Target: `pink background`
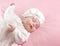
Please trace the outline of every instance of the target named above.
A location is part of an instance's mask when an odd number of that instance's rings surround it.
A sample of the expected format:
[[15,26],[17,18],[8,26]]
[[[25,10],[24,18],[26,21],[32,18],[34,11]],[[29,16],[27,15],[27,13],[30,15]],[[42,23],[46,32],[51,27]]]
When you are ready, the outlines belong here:
[[24,44],[21,46],[60,46],[60,0],[0,0],[0,4],[2,8],[3,11],[4,9],[4,12],[9,5],[10,4],[13,2],[16,4],[16,9],[15,10],[16,14],[20,16],[21,15],[25,12],[23,11],[25,11],[29,8],[35,7],[36,8],[37,8],[42,11],[46,19],[45,23],[41,25],[40,29],[38,30],[40,31],[36,31],[31,34],[28,41]]

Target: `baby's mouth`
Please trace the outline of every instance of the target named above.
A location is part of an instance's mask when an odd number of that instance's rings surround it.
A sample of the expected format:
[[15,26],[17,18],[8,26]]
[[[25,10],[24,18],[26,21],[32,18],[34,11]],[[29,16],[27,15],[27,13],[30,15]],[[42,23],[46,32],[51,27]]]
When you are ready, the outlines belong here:
[[31,24],[30,26],[31,30],[33,27]]
[[29,24],[31,30],[32,29],[35,27],[34,24]]

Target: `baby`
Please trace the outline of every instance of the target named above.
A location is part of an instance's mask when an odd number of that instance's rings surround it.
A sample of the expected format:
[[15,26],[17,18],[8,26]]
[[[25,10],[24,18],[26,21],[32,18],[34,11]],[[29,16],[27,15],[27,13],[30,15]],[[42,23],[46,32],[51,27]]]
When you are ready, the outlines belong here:
[[28,40],[30,34],[35,31],[40,27],[40,23],[41,25],[45,20],[45,19],[43,15],[38,9],[34,8],[29,9],[23,14],[21,18],[19,18],[14,12],[15,6],[16,5],[12,4],[6,9],[4,16],[4,19],[1,21],[0,26],[1,24],[0,29],[0,37],[1,35],[0,40],[0,45],[3,46],[18,46],[19,44],[23,44],[24,42]]

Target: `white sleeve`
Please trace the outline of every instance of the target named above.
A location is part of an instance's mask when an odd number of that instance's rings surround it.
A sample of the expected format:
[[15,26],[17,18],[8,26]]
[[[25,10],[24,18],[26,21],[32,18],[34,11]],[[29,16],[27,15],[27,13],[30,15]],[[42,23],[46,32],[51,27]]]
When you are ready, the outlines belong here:
[[15,37],[15,42],[18,44],[22,44],[25,40],[25,38],[20,31],[20,29],[16,28],[13,32],[13,33]]
[[13,32],[13,33],[15,37],[15,42],[18,44],[22,44],[26,41],[28,40],[30,33],[28,32],[24,29],[20,27],[21,28],[17,27]]

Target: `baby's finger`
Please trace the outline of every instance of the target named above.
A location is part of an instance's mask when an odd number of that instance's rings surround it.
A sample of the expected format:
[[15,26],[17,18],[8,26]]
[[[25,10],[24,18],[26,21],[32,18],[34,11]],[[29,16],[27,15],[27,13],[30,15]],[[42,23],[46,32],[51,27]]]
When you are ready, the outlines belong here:
[[8,30],[11,32],[14,31],[15,27],[9,24]]

